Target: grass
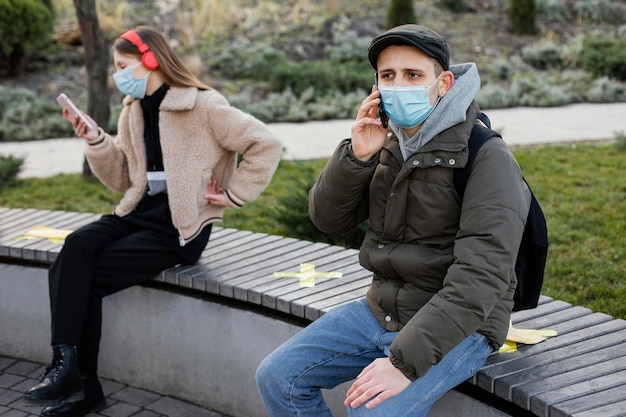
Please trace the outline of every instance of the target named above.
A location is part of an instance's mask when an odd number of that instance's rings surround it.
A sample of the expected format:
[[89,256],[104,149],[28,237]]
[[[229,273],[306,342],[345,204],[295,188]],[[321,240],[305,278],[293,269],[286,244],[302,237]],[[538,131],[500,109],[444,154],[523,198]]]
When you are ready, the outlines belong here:
[[[613,145],[584,145],[520,147],[512,149],[545,212],[549,230],[550,246],[543,293],[554,298],[609,314],[617,318],[626,319],[626,281],[623,277],[626,273],[626,185],[623,180],[626,169],[626,152]],[[14,181],[0,190],[0,207],[31,208],[102,213],[109,213],[120,197],[104,188],[97,180],[83,180],[80,175],[61,175],[48,179],[27,179]],[[288,236],[287,227],[277,223],[273,214],[282,197],[292,189],[298,178],[307,180],[317,175],[326,161],[282,162],[271,183],[259,199],[240,210],[229,210],[222,226]]]

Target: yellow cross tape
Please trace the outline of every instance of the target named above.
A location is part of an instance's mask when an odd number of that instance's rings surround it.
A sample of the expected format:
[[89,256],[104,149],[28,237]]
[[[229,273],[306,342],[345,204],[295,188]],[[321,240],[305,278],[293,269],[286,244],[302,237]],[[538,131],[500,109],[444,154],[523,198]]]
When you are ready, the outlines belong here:
[[557,336],[557,332],[553,330],[543,329],[535,330],[537,329],[518,329],[513,327],[512,323],[510,323],[505,343],[503,345],[499,350],[499,353],[508,353],[517,351],[517,343],[530,344],[536,344],[545,340],[549,337],[553,337]]
[[72,230],[60,229],[56,229],[45,226],[33,226],[30,231],[29,231],[23,235],[12,238],[16,240],[21,239],[27,239],[44,238],[49,240],[54,243],[63,243],[68,234],[72,233]]
[[306,263],[301,263],[299,272],[274,272],[271,277],[290,278],[299,278],[299,286],[304,287],[315,287],[315,278],[342,278],[342,272],[316,272],[314,264]]

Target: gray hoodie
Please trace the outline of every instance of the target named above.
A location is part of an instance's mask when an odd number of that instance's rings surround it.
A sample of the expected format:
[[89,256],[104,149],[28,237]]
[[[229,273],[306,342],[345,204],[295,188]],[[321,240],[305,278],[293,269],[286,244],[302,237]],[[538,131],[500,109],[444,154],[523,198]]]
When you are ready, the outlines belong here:
[[403,129],[395,125],[390,121],[389,126],[400,140],[401,151],[405,160],[439,133],[464,121],[466,117],[467,110],[479,91],[481,83],[476,64],[471,62],[450,66],[450,70],[454,75],[455,81],[453,86],[445,96],[441,98],[431,113],[414,136],[409,138]]

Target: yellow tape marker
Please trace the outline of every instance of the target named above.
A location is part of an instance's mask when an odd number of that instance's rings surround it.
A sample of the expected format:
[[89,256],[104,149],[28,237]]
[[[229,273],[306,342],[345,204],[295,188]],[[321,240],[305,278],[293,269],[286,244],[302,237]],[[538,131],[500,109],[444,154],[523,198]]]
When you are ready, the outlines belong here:
[[29,231],[23,235],[12,238],[16,240],[21,239],[27,239],[44,238],[49,240],[54,243],[63,243],[68,234],[72,233],[72,230],[60,229],[56,229],[44,226],[33,226],[30,231]]
[[536,344],[545,340],[549,337],[553,337],[557,336],[557,332],[553,330],[543,329],[538,330],[534,329],[518,329],[513,327],[512,323],[510,323],[508,333],[504,345],[499,349],[499,353],[508,353],[517,351],[517,343],[530,344]]
[[316,272],[314,264],[306,263],[302,263],[300,266],[300,272],[286,272],[282,273],[278,272],[274,272],[271,277],[290,278],[299,278],[299,286],[304,287],[315,287],[315,278],[342,278],[342,272]]

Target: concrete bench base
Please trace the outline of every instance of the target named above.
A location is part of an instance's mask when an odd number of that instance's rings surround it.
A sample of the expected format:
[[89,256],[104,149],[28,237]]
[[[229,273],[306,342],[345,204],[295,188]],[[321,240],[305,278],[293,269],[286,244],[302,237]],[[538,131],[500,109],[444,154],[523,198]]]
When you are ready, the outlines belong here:
[[[105,298],[103,304],[103,332],[99,368],[102,377],[188,401],[236,417],[267,416],[255,385],[254,374],[257,366],[267,354],[302,328],[306,323],[260,308],[246,308],[244,304],[217,297],[200,297],[197,293],[176,291],[156,282],[154,286],[137,286]],[[50,319],[47,280],[47,268],[0,263],[0,354],[47,364],[51,355],[49,343]],[[466,395],[454,391],[441,399],[429,416],[448,416],[459,407],[465,410],[463,416],[500,417],[510,415],[494,409]],[[324,394],[336,417],[346,415],[342,403],[348,384],[344,384]]]

